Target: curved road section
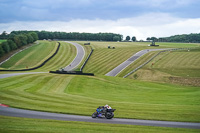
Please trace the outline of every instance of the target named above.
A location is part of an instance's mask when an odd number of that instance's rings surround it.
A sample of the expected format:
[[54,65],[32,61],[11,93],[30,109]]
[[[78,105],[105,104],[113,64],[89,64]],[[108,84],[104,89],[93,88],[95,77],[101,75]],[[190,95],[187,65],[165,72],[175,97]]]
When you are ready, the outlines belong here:
[[[145,54],[149,52],[153,51],[168,50],[166,49],[145,49],[147,50],[142,50],[138,52],[125,61],[121,64],[106,74],[106,76],[116,76],[117,75],[123,70],[139,58]],[[170,49],[169,47],[168,49]]]
[[82,61],[85,55],[85,50],[84,49],[80,44],[72,42],[64,41],[71,44],[75,46],[77,50],[77,54],[75,58],[71,63],[71,64],[65,67],[64,70],[65,71],[71,71],[75,69]]
[[176,122],[160,121],[144,120],[126,119],[112,118],[114,119],[96,118],[92,118],[88,116],[69,115],[65,114],[52,113],[37,111],[26,110],[13,108],[7,107],[1,107],[0,105],[0,115],[16,117],[32,118],[43,119],[49,119],[67,121],[78,121],[89,122],[102,123],[121,124],[136,125],[153,126],[166,127],[183,128],[200,129],[200,123],[196,123],[180,122]]

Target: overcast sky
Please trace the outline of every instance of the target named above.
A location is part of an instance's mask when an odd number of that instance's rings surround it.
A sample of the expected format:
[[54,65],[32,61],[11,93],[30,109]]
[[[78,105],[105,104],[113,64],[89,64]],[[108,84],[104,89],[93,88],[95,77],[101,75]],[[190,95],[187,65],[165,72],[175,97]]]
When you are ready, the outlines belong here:
[[131,36],[135,36],[138,40],[142,39],[146,40],[147,37],[155,36],[156,37],[164,37],[179,34],[200,33],[200,0],[0,0],[0,32],[6,31],[9,32],[15,30],[41,30],[54,31],[77,32],[90,32],[94,33],[103,32],[110,32],[122,34],[125,38],[127,35]]

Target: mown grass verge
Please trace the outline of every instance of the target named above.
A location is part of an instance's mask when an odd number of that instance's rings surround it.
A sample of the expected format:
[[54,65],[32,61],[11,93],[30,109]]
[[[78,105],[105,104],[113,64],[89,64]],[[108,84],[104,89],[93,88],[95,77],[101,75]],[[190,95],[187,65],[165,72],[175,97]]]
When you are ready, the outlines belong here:
[[[41,41],[40,40],[40,44],[34,46],[21,52],[14,56],[9,60],[0,66],[9,70],[18,69],[26,69],[35,67],[41,64],[55,52],[57,48],[58,44],[55,43],[57,42]],[[76,55],[76,48],[72,45],[65,42],[61,42],[61,45],[59,50],[58,53],[43,66],[40,68],[32,71],[40,72],[42,71],[46,72],[52,70],[59,70],[57,69],[63,68],[70,64],[71,60],[72,62]]]
[[174,51],[161,53],[160,55],[155,58],[149,63],[143,67],[138,71],[129,76],[129,78],[139,79],[140,80],[159,81],[171,82],[183,84],[187,85],[191,85],[200,86],[199,82],[200,82],[199,78],[200,76],[200,58],[199,60],[200,49],[194,49],[192,50]]
[[53,54],[57,48],[57,46],[56,42],[40,41],[39,40],[39,44],[33,46],[21,52],[20,52],[14,56],[9,60],[2,64],[1,67],[5,69],[23,69],[32,68],[38,66]]
[[86,115],[90,116],[98,106],[108,104],[117,109],[115,113],[115,117],[160,120],[179,121],[200,122],[200,117],[199,113],[200,107],[200,91],[198,87],[182,86],[169,84],[145,82],[119,78],[115,77],[99,76],[92,77],[67,75],[45,74],[35,74],[33,75],[24,75],[2,79],[0,79],[0,102],[9,105],[13,107],[54,112],[73,114]]
[[139,126],[129,125],[109,124],[96,123],[84,122],[64,121],[52,120],[32,119],[28,118],[20,118],[12,117],[0,116],[0,132],[6,133],[9,132],[13,132],[17,133],[18,132],[34,132],[47,133],[45,132],[52,133],[58,132],[61,133],[89,133],[116,133],[120,133],[124,132],[129,133],[135,132],[140,133],[148,132],[171,133],[179,133],[199,132],[199,130],[197,129],[193,129],[173,128],[156,127],[146,126]]
[[60,42],[61,44],[61,46],[57,54],[42,67],[36,70],[33,71],[53,71],[57,70],[61,68],[63,68],[70,64],[74,59],[76,56],[77,52],[75,46],[72,45],[65,42]]

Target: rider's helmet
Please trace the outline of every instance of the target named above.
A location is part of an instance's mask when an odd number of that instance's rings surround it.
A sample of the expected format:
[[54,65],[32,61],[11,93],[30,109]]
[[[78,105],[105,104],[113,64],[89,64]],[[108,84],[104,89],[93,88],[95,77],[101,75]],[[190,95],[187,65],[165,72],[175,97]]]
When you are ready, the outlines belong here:
[[110,106],[106,104],[104,107],[107,108]]

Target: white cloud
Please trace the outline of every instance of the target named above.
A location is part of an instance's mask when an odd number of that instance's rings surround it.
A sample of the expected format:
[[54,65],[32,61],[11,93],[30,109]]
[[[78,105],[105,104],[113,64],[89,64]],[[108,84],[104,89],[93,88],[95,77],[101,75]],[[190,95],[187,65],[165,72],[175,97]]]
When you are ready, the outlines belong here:
[[156,13],[151,13],[138,17],[132,18],[118,19],[117,21],[111,20],[107,20],[95,19],[97,20],[78,19],[72,20],[68,22],[56,21],[48,21],[26,22],[21,22],[21,21],[10,23],[0,23],[0,27],[1,31],[0,32],[5,31],[9,32],[15,30],[41,30],[54,31],[75,32],[89,32],[93,33],[104,32],[110,32],[122,34],[125,38],[127,35],[131,36],[135,36],[138,40],[142,39],[144,40],[148,37],[154,36],[157,37],[164,37],[179,34],[200,33],[200,18],[188,19],[178,18],[168,15],[170,14]]

